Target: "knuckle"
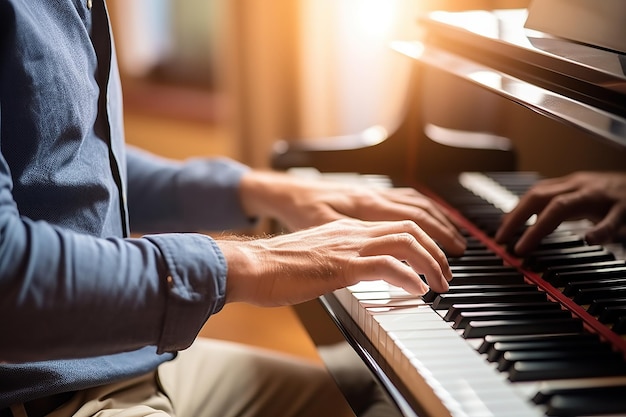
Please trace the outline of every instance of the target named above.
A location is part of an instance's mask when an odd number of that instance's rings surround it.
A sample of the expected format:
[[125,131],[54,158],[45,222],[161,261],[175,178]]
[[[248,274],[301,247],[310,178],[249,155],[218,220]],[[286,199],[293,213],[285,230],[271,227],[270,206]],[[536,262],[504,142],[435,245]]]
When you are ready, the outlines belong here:
[[534,201],[542,199],[546,197],[546,192],[539,186],[538,186],[531,188],[526,194],[525,199],[532,201]]
[[560,213],[565,211],[571,206],[573,202],[571,196],[569,195],[559,195],[552,199],[550,203],[551,209],[556,211]]
[[402,233],[395,235],[396,242],[399,244],[412,247],[417,244],[417,242],[413,234],[406,232],[402,232]]
[[395,268],[397,261],[393,256],[387,255],[383,255],[379,257],[378,256],[377,260],[379,263],[379,267],[386,271],[388,271],[394,268]]
[[[408,233],[414,236],[419,234],[423,231],[421,229],[415,221],[411,220],[404,220],[402,221],[403,225],[403,230],[406,230],[406,233]],[[423,216],[422,212],[418,212],[420,216]]]

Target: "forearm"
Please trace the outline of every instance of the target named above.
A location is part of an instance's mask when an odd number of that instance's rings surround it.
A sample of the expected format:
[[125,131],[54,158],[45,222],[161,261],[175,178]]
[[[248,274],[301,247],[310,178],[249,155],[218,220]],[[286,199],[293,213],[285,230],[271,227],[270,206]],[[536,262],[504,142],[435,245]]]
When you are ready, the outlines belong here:
[[251,226],[255,220],[248,217],[241,207],[239,188],[240,180],[248,168],[234,161],[222,158],[208,158],[188,160],[183,163],[163,159],[129,147],[128,158],[128,192],[131,227],[132,231],[149,232],[178,231],[212,231]]
[[173,351],[187,347],[193,340],[207,317],[220,309],[223,304],[226,268],[219,251],[210,238],[199,235],[165,235],[134,239],[101,239],[75,233],[40,222],[25,220],[4,210],[0,220],[2,232],[0,244],[0,333],[4,336],[0,348],[0,362],[28,361],[100,355],[130,350],[149,345],[158,346],[159,351]]

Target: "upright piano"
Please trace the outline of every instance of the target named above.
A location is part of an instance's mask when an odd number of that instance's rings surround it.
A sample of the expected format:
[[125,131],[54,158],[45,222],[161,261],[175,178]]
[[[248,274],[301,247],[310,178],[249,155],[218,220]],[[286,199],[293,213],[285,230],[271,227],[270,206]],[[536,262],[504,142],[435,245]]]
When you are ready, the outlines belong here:
[[345,344],[387,396],[396,416],[453,416],[626,415],[626,267],[623,244],[590,246],[581,237],[588,225],[585,221],[565,222],[530,255],[522,259],[492,239],[503,213],[513,208],[519,196],[540,179],[583,170],[600,171],[626,171],[626,35],[621,37],[626,10],[622,0],[535,0],[528,9],[450,12],[432,12],[420,19],[425,38],[393,45],[415,64],[407,90],[407,105],[401,122],[390,134],[379,128],[336,141],[295,141],[278,145],[273,160],[274,168],[290,170],[296,175],[322,175],[330,180],[353,181],[379,186],[412,186],[432,197],[448,208],[469,242],[466,254],[449,260],[454,275],[449,292],[416,297],[381,281],[361,283],[326,295],[298,308],[303,322],[323,354]]

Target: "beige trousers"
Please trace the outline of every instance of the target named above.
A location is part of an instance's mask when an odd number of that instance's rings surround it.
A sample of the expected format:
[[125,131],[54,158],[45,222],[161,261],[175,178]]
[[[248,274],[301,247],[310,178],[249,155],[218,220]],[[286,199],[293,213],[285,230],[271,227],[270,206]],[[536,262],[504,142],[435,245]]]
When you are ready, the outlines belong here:
[[180,353],[176,359],[163,365],[154,373],[123,382],[78,392],[70,401],[49,415],[49,417],[85,417],[89,416],[108,417],[133,417],[158,416],[195,417],[266,416],[271,417],[288,416],[309,417],[354,416],[346,402],[324,367],[301,359],[237,344],[199,338],[190,348]]

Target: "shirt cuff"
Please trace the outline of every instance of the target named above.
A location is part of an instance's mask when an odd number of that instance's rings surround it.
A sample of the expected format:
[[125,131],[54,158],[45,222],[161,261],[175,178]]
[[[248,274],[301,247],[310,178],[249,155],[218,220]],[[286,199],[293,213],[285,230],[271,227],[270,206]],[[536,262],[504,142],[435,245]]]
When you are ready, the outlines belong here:
[[165,294],[166,300],[161,337],[158,343],[158,353],[177,351],[190,346],[208,318],[222,309],[225,302],[227,263],[216,242],[211,238],[201,234],[190,233],[186,234],[169,234],[149,235],[144,237],[157,246],[163,255],[167,270],[165,279]]

